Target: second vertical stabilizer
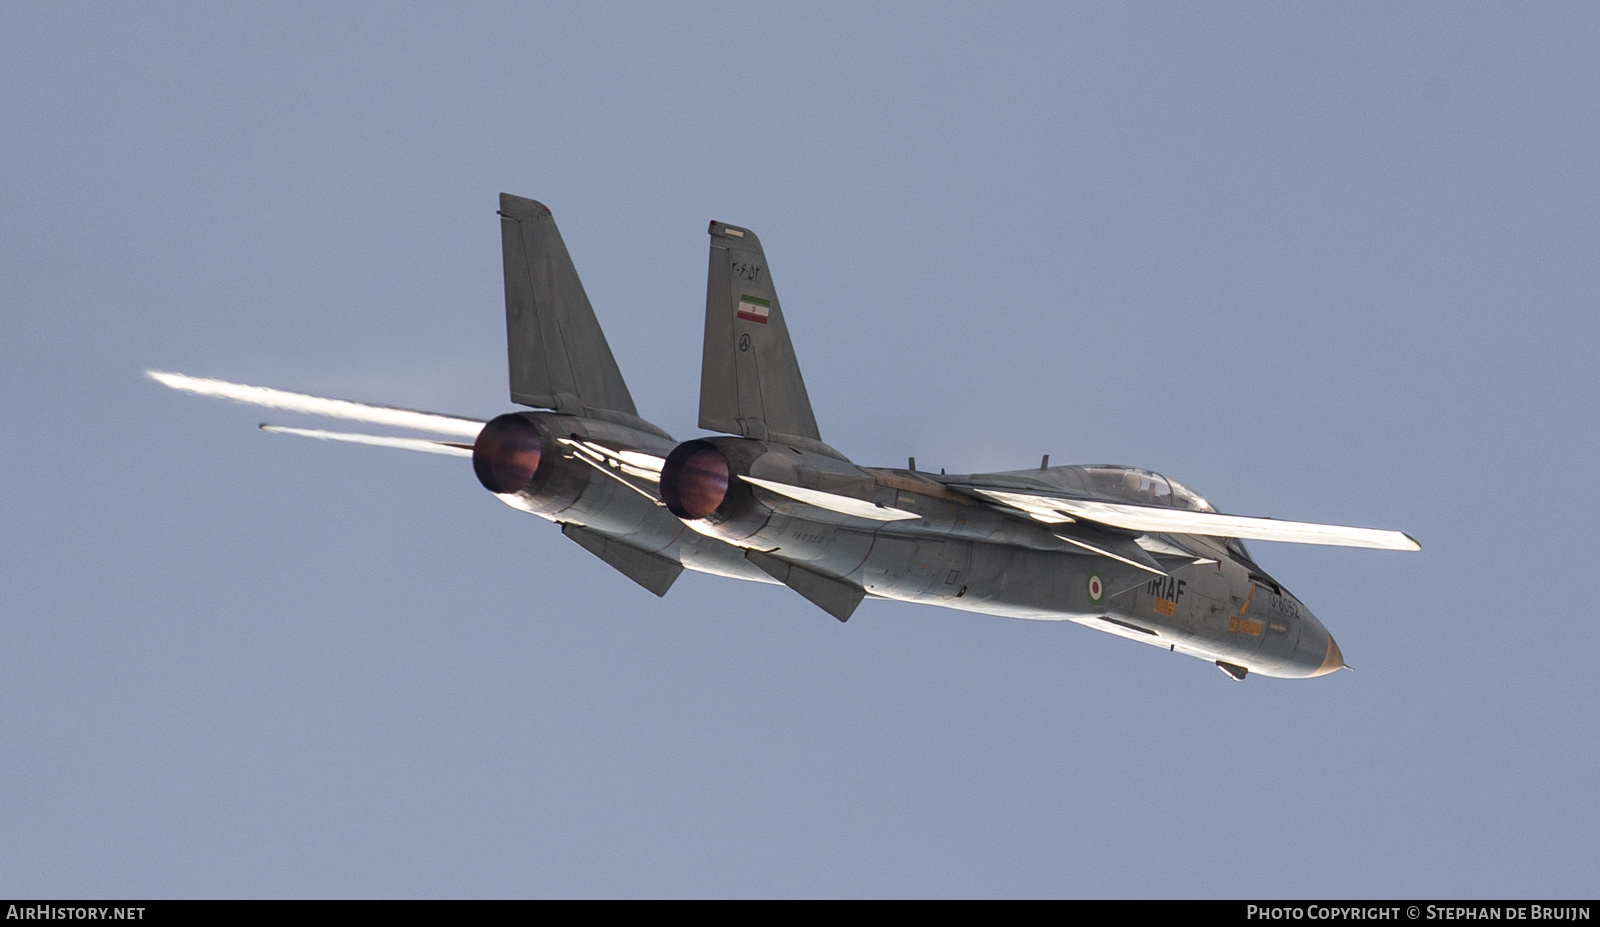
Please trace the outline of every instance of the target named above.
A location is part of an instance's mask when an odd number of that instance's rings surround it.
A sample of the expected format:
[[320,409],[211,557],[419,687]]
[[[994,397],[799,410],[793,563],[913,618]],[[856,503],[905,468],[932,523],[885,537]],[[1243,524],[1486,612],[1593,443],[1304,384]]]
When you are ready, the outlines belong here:
[[708,275],[699,423],[701,428],[757,439],[790,443],[802,449],[844,459],[822,441],[760,242],[750,230],[713,221],[710,226],[711,243]]

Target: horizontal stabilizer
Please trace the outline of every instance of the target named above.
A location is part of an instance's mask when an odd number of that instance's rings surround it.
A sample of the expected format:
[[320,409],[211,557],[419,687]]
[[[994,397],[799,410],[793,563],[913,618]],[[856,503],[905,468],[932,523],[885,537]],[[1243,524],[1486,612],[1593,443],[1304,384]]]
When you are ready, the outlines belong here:
[[301,413],[444,434],[476,438],[485,422],[466,418],[315,396],[268,388],[152,370],[145,373],[152,380],[177,390],[232,400],[253,405]]
[[271,433],[285,434],[332,441],[386,447],[460,457],[471,457],[474,453],[471,445],[411,438],[296,428],[262,423],[259,429]]
[[1130,531],[1214,536],[1282,542],[1412,551],[1421,549],[1419,543],[1400,531],[1290,521],[1172,508],[1081,499],[1054,494],[972,486],[966,489],[1048,524],[1063,524],[1075,521],[1086,521]]
[[564,523],[562,533],[658,597],[664,596],[684,569],[680,563],[639,549],[572,523]]
[[834,512],[868,520],[881,522],[919,519],[921,515],[851,497],[740,475],[740,479],[751,484],[794,500]]
[[847,621],[864,597],[864,589],[852,583],[812,571],[759,551],[747,550],[745,555],[747,560],[780,582],[797,592],[841,622]]

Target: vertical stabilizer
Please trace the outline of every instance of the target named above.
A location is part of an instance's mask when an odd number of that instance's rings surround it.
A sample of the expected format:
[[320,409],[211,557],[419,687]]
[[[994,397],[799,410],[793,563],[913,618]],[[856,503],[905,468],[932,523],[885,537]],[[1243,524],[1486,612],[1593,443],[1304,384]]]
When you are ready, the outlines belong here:
[[802,449],[844,459],[821,440],[797,360],[759,240],[750,230],[712,221],[709,231],[711,237],[699,421],[700,428],[758,439],[790,443]]
[[539,202],[502,193],[500,198],[511,400],[516,403],[658,431],[640,418],[549,209]]

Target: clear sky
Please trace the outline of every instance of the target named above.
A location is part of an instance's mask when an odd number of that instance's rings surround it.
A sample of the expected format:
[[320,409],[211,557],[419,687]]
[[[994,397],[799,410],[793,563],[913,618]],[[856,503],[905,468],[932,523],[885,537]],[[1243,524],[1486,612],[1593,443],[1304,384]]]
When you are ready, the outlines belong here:
[[[586,895],[1594,896],[1600,890],[1595,471],[1600,269],[1600,11],[1594,4],[497,5],[12,3],[0,10],[0,836],[0,892],[20,896],[553,896]],[[1230,512],[1403,529],[1423,543],[1417,554],[1255,544],[1256,557],[1324,620],[1357,670],[1311,681],[1229,680],[1211,666],[1082,628],[869,601],[843,626],[788,590],[687,574],[659,601],[541,522],[497,503],[460,460],[263,434],[256,423],[308,421],[171,392],[141,378],[146,367],[485,418],[507,410],[498,192],[550,204],[642,413],[680,438],[694,436],[708,219],[736,222],[762,235],[825,441],[862,463],[985,471],[1070,462],[1135,464],[1171,474]]]

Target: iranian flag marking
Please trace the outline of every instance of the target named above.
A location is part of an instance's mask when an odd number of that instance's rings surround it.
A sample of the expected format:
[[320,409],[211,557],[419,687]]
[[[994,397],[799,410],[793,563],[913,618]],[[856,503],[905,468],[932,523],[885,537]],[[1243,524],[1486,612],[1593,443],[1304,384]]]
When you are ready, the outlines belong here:
[[740,319],[767,325],[771,304],[769,300],[744,294],[741,294],[736,315]]

